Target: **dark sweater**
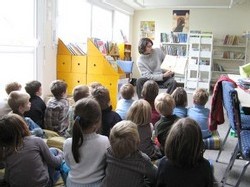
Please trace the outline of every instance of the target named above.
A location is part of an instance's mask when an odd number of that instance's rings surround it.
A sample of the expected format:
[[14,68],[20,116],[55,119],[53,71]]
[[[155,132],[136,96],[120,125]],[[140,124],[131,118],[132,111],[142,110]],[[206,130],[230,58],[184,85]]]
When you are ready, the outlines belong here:
[[155,136],[157,137],[158,141],[161,145],[162,152],[165,144],[165,141],[167,137],[169,131],[171,127],[179,118],[179,117],[175,115],[171,115],[166,117],[162,116],[161,117],[160,119],[157,123],[156,121],[155,128]]
[[[137,151],[131,155],[125,158],[121,159],[115,158],[112,151],[110,147],[107,152],[107,167],[105,172],[106,174],[102,182],[102,183],[101,187],[144,187],[147,182],[148,186],[152,186],[155,181],[156,174],[157,170],[155,166],[151,163],[150,158],[145,154],[139,151]],[[147,178],[147,180],[144,179]]]
[[157,176],[157,182],[156,187],[208,187],[212,187],[213,185],[213,177],[212,170],[210,164],[208,160],[204,159],[195,167],[191,168],[184,168],[174,165],[172,161],[166,159],[162,159],[160,162],[158,169]]
[[35,95],[30,98],[31,106],[30,110],[24,113],[25,118],[26,117],[29,117],[37,124],[42,128],[44,128],[44,115],[45,113],[46,105],[42,99],[38,96]]

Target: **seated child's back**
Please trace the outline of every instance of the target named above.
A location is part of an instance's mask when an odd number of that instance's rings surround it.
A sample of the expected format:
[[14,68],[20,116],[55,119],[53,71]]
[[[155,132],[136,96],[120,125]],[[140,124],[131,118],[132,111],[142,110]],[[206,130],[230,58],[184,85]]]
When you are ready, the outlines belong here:
[[45,112],[44,122],[45,126],[46,129],[54,131],[61,135],[64,135],[68,127],[68,120],[69,102],[66,97],[66,94],[67,86],[66,82],[60,80],[56,80],[51,83],[50,88],[51,91],[53,95],[54,96],[48,100]]
[[174,98],[175,102],[175,107],[173,111],[173,115],[174,114],[181,118],[186,117],[187,117],[187,106],[188,102],[187,97],[187,93],[183,87],[177,87],[171,95]]
[[132,98],[133,98],[135,92],[134,88],[132,84],[127,83],[127,84],[122,85],[122,87],[120,89],[120,93],[122,98],[118,100],[117,104],[116,111],[120,116],[123,119],[125,119],[128,111],[130,107],[134,101]]
[[197,88],[193,94],[193,106],[188,109],[188,117],[189,117],[195,120],[200,126],[202,131],[202,135],[203,139],[206,138],[211,137],[212,133],[211,132],[208,128],[208,122],[210,110],[204,106],[207,102],[209,97],[209,94],[205,89]]

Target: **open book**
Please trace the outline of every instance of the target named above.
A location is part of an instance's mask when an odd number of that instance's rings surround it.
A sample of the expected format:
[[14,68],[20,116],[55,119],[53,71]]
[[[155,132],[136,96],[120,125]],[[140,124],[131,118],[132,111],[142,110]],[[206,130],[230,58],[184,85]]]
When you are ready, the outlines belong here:
[[178,74],[183,74],[184,76],[185,72],[187,63],[187,57],[179,56],[166,55],[164,60],[161,65],[161,69],[164,70],[170,70],[175,73]]

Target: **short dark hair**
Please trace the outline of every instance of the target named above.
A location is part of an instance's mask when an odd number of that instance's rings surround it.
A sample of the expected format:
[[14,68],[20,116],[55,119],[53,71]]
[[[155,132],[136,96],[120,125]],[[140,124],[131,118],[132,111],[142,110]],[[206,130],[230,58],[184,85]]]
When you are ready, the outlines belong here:
[[85,85],[77,85],[79,86],[75,86],[73,90],[73,98],[75,102],[83,98],[85,98],[89,96],[89,87]]
[[27,93],[31,96],[35,96],[36,94],[36,92],[38,92],[41,86],[41,83],[39,81],[33,80],[35,81],[31,81],[27,83],[26,84],[25,89]]
[[146,49],[147,44],[150,43],[151,43],[152,46],[153,44],[153,43],[151,39],[147,38],[141,38],[138,45],[138,50],[140,54],[144,54],[144,53]]
[[156,97],[159,93],[159,87],[157,83],[153,80],[149,80],[145,82],[143,86],[141,94],[143,98],[144,99],[150,103],[152,106],[154,103],[154,101]]
[[165,143],[165,149],[164,149],[166,157],[170,160],[176,165],[180,167],[187,168],[191,168],[196,166],[203,159],[204,147],[201,130],[200,127],[196,121],[190,118],[186,117],[187,118],[182,118],[178,120],[178,121],[174,123],[170,130]]
[[98,87],[93,89],[91,93],[91,97],[93,97],[99,104],[101,108],[101,110],[104,110],[108,108],[109,106],[110,108],[110,95],[109,91],[106,87],[102,86],[98,86]]
[[175,105],[177,106],[186,107],[187,105],[188,100],[187,98],[187,94],[186,90],[182,87],[177,87],[171,95],[175,101]]

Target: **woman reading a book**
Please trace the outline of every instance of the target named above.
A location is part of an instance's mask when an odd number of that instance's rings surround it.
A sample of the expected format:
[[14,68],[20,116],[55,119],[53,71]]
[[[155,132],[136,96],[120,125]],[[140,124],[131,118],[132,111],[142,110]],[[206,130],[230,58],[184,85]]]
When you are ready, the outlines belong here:
[[143,38],[139,41],[138,50],[140,54],[141,54],[137,61],[137,64],[141,77],[137,79],[136,85],[136,89],[138,97],[139,98],[141,98],[141,91],[144,83],[148,80],[153,80],[157,82],[159,84],[164,86],[164,88],[167,88],[167,93],[171,94],[175,89],[177,84],[174,78],[174,72],[170,71],[163,71],[160,67],[165,57],[164,53],[158,48],[152,48],[153,44],[152,40],[148,38]]

